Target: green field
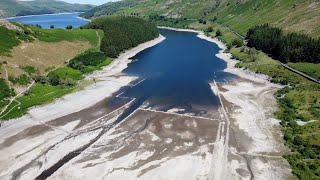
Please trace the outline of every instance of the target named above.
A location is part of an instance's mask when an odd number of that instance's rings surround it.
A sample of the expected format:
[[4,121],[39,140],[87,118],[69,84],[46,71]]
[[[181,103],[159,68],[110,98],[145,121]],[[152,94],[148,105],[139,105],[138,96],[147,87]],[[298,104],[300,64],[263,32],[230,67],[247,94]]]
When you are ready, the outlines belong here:
[[[37,84],[33,87],[32,87],[28,94],[21,97],[17,99],[18,103],[14,101],[1,116],[6,115],[0,119],[2,120],[6,120],[19,117],[27,113],[28,109],[33,106],[45,104],[51,102],[57,98],[61,97],[66,94],[72,92],[73,88],[71,87],[54,86],[43,84]],[[20,106],[18,102],[20,102],[21,103]]]
[[83,79],[83,75],[81,71],[73,69],[69,67],[65,67],[61,68],[57,68],[59,69],[53,71],[48,74],[48,76],[52,75],[56,75],[57,76],[61,79],[69,79],[74,80],[74,81]]
[[4,27],[0,26],[0,56],[10,56],[10,52],[13,47],[18,45],[22,42],[30,42],[35,40],[35,38],[41,41],[48,42],[71,41],[89,41],[92,46],[98,46],[99,39],[97,37],[97,32],[100,37],[103,37],[103,30],[81,29],[74,29],[70,30],[58,29],[41,29],[37,27],[31,26],[16,23],[12,23],[22,29],[22,31],[14,30],[10,30]]
[[320,64],[306,63],[288,63],[289,66],[306,74],[316,79],[320,79]]
[[[9,106],[5,112],[3,112],[0,119],[3,120],[7,120],[19,117],[27,113],[28,109],[34,106],[41,105],[52,102],[54,100],[67,94],[72,92],[76,87],[78,81],[84,78],[84,75],[92,72],[96,70],[101,70],[103,66],[109,65],[113,60],[103,54],[98,56],[94,55],[97,53],[101,53],[95,49],[91,49],[86,52],[77,56],[71,60],[75,63],[84,62],[82,65],[83,69],[79,70],[75,68],[67,67],[62,67],[50,72],[46,77],[38,76],[36,79],[36,85],[31,88],[24,96],[20,97]],[[8,101],[1,100],[0,103],[0,107],[5,106]],[[89,60],[91,62],[85,62]],[[1,86],[1,80],[0,83]]]

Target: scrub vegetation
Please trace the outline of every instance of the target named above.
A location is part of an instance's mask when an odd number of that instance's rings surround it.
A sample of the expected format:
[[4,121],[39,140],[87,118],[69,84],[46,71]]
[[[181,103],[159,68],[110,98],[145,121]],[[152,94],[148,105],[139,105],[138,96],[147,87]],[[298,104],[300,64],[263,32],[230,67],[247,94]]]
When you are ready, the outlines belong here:
[[[264,53],[253,48],[243,47],[239,48],[232,48],[231,52],[235,58],[240,60],[236,67],[249,69],[258,73],[265,74],[271,78],[271,82],[278,83],[287,86],[279,91],[274,95],[278,98],[279,109],[275,116],[281,120],[281,124],[283,128],[285,144],[292,150],[285,157],[290,164],[294,174],[298,176],[301,179],[317,179],[320,175],[319,161],[320,157],[320,121],[320,85],[306,79],[284,68],[277,62]],[[303,122],[299,126],[298,122]]]

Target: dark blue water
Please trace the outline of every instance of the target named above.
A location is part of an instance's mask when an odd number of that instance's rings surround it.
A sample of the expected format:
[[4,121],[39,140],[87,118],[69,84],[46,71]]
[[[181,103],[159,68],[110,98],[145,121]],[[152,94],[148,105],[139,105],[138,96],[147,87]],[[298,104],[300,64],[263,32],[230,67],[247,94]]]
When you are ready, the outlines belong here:
[[78,18],[79,14],[80,13],[74,13],[72,14],[60,14],[44,15],[28,16],[12,18],[7,19],[7,20],[15,22],[20,22],[25,24],[34,25],[40,25],[44,28],[48,28],[52,25],[54,25],[56,29],[57,28],[64,28],[69,25],[71,25],[75,28],[77,28],[83,25],[88,23],[88,20]]
[[137,76],[145,80],[133,87],[126,90],[123,96],[137,98],[140,102],[137,106],[144,102],[148,102],[150,107],[160,106],[160,110],[167,110],[171,108],[179,108],[192,109],[195,105],[216,106],[220,105],[218,97],[214,95],[208,83],[215,81],[222,82],[235,78],[237,76],[223,71],[226,67],[226,63],[215,56],[220,50],[216,44],[198,38],[196,33],[171,31],[172,30],[161,30],[161,34],[167,38],[164,41],[157,45],[141,52],[131,59],[135,59],[123,72],[128,75]]

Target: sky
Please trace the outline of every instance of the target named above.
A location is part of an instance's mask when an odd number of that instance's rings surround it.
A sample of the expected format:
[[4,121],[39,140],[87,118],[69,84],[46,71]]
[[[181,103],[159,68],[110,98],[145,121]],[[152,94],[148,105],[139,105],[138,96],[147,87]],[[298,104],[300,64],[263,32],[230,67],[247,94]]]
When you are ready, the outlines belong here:
[[115,0],[60,0],[63,1],[70,3],[75,3],[84,4],[88,4],[99,5],[104,4],[111,1],[117,1]]

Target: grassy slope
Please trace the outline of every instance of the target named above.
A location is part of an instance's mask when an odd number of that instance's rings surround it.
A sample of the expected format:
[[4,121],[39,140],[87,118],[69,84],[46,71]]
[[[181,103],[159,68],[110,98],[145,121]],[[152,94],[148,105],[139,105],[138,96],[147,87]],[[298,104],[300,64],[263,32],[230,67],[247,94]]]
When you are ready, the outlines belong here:
[[[41,41],[48,42],[57,42],[65,40],[68,41],[73,41],[77,40],[88,41],[94,46],[97,46],[98,42],[97,36],[95,30],[86,30],[74,29],[70,30],[56,29],[41,29],[36,27],[14,23],[14,24],[22,29],[22,31],[12,30],[0,26],[0,55],[10,55],[10,51],[13,47],[18,45],[22,42],[32,42],[35,38]],[[99,35],[102,36],[103,32],[99,30]]]
[[49,13],[53,13],[72,12],[81,12],[89,10],[94,6],[88,5],[71,4],[60,1],[44,0],[28,1],[18,2],[14,0],[1,0],[0,3],[0,18],[7,17],[15,16],[20,14],[24,12],[25,13],[30,14]]
[[310,0],[294,0],[248,0],[244,1],[234,0],[183,0],[179,1],[159,0],[125,0],[121,2],[108,3],[110,4],[98,7],[96,7],[83,16],[88,17],[105,15],[110,13],[115,14],[124,14],[139,13],[140,16],[147,16],[151,14],[155,14],[164,15],[170,17],[184,17],[190,19],[197,19],[201,18],[208,19],[212,19],[215,15],[218,19],[217,22],[225,24],[231,27],[231,28],[244,35],[248,29],[258,24],[267,23],[283,28],[289,31],[301,32],[309,34],[315,37],[320,37],[320,3]]
[[[71,30],[55,29],[51,30],[47,29],[40,29],[36,27],[19,24],[15,23],[16,26],[20,27],[23,31],[11,30],[0,26],[0,56],[11,56],[10,51],[13,47],[18,45],[22,42],[27,42],[31,43],[36,39],[41,41],[53,43],[63,41],[78,41],[89,42],[94,47],[99,47],[99,40],[96,33],[98,33],[101,38],[104,34],[102,30],[98,30],[84,29],[85,30],[75,29]],[[8,119],[18,117],[26,113],[29,107],[42,104],[47,103],[72,91],[74,87],[62,86],[53,86],[46,84],[36,84],[26,95],[16,99],[22,104],[17,106],[18,102],[15,102],[9,106],[8,110],[0,115],[1,119]],[[56,75],[60,78],[65,79],[70,79],[74,81],[82,79],[82,72],[66,67],[62,67],[50,73]],[[103,65],[108,65],[111,61],[109,58],[97,66],[87,67],[86,72],[91,72],[94,70],[100,69]],[[29,76],[34,75],[35,71],[34,67],[19,67],[28,73]],[[10,96],[9,90],[4,80],[0,79],[2,83],[0,83],[1,88],[6,94]],[[0,107],[3,107],[9,102],[1,96],[0,103]],[[21,80],[18,78],[13,78],[10,80]]]
[[289,66],[311,76],[316,79],[320,79],[320,64],[306,63],[288,63]]
[[261,0],[257,1],[253,0],[247,0],[242,3],[237,0],[224,0],[216,10],[208,16],[217,16],[217,22],[229,25],[233,29],[238,32],[244,35],[248,29],[258,24],[270,23],[271,24],[283,28],[288,31],[300,32],[310,34],[315,37],[320,37],[320,4],[314,1],[308,0],[309,1],[302,0],[298,0],[294,1],[290,0]]
[[[33,86],[27,94],[17,99],[17,102],[12,103],[4,113],[0,116],[0,120],[8,120],[13,118],[17,118],[27,113],[28,109],[31,107],[44,104],[49,103],[56,99],[72,92],[77,88],[76,84],[68,86],[64,85],[53,86],[47,83],[42,83],[38,82],[34,87]],[[55,70],[49,73],[48,76],[54,75],[58,76],[60,80],[65,80],[67,79],[76,82],[84,78],[84,74],[90,73],[96,70],[101,70],[103,66],[107,66],[112,62],[112,58],[101,59],[101,63],[94,66],[86,66],[82,71],[70,68],[71,67],[62,67]],[[85,54],[89,54],[98,50],[94,48],[89,50],[86,52],[77,56],[78,57],[84,56]],[[1,108],[1,102],[0,105]]]

